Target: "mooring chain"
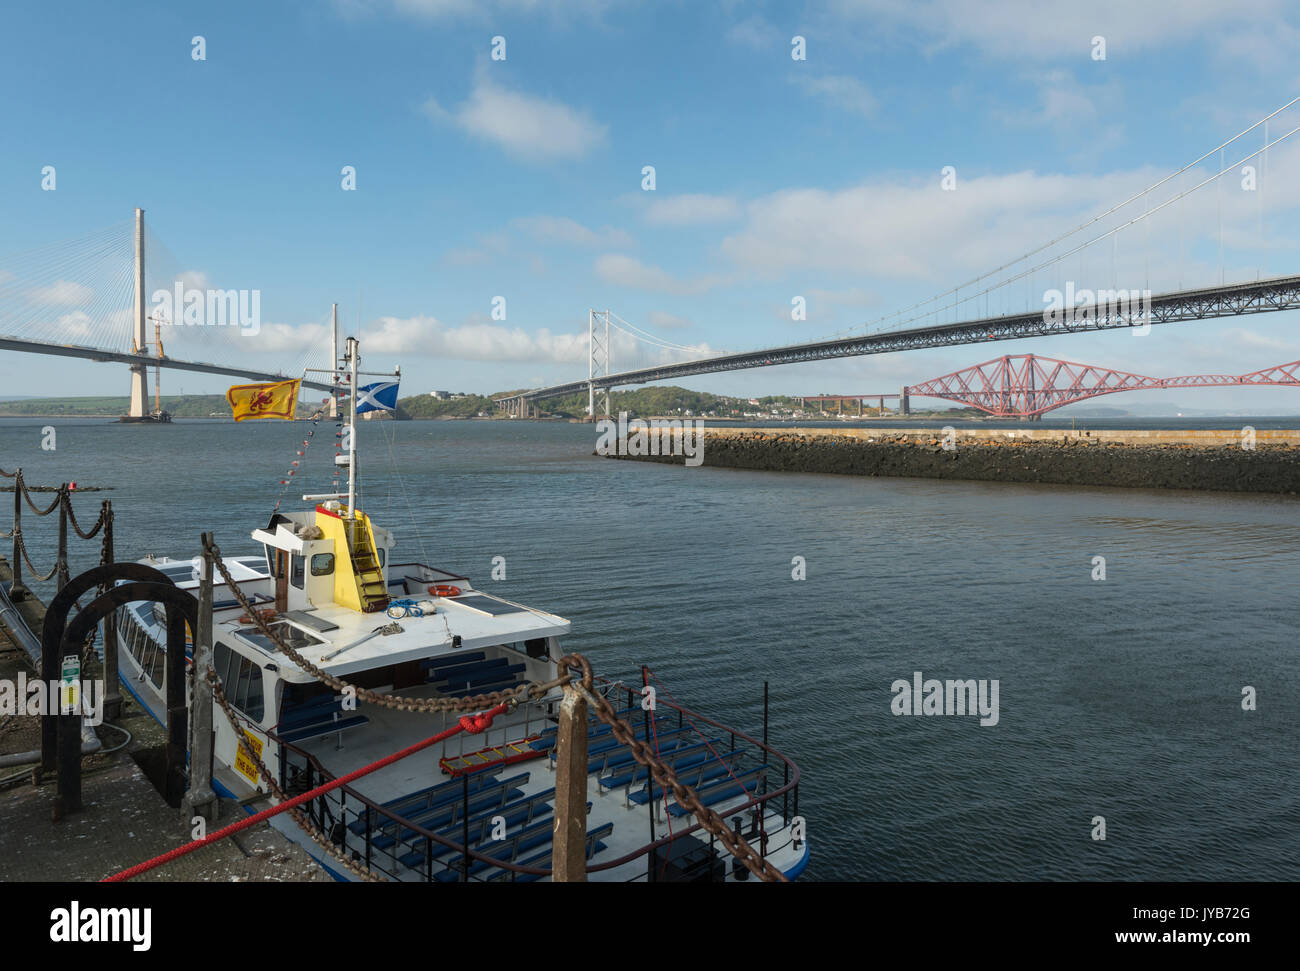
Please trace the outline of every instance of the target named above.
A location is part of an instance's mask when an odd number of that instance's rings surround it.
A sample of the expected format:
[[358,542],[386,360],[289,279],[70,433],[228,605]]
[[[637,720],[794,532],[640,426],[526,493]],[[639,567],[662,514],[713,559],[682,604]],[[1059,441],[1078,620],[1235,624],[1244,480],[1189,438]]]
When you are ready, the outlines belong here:
[[76,518],[68,490],[66,488],[61,491],[62,500],[71,525],[78,536],[86,540],[94,538],[104,526],[107,517],[112,514],[107,512],[108,506],[107,500],[102,504],[98,520],[88,532],[82,530]]
[[571,677],[566,675],[545,683],[526,682],[510,689],[462,698],[415,699],[383,695],[350,684],[322,670],[288,645],[271,627],[268,621],[247,598],[237,585],[226,567],[215,544],[205,540],[205,548],[213,557],[215,565],[252,622],[287,657],[306,673],[339,692],[350,692],[357,700],[398,711],[433,713],[455,712],[462,713],[481,710],[505,703],[513,709],[522,703],[543,698],[555,688],[569,682]]
[[48,572],[42,575],[34,565],[31,559],[23,537],[23,531],[19,528],[15,528],[11,534],[17,545],[21,555],[37,581],[46,581],[54,576],[59,567],[57,560],[55,566]]
[[[255,766],[274,798],[284,803],[290,799],[279,786],[259,756],[254,752],[243,728],[225,696],[220,679],[213,668],[208,667],[206,677],[212,687],[214,698],[225,714],[235,734],[239,748]],[[384,882],[381,877],[362,867],[349,858],[318,828],[301,808],[296,807],[287,811],[301,829],[336,861],[361,879],[371,882]]]
[[62,500],[63,489],[61,488],[50,506],[42,511],[32,500],[20,470],[15,475],[15,489],[21,492],[24,499],[37,516],[46,516],[55,510]]
[[789,882],[784,874],[758,853],[740,836],[728,827],[725,820],[713,810],[703,805],[693,788],[680,782],[673,769],[661,761],[650,747],[637,739],[635,731],[629,723],[619,718],[606,698],[592,690],[593,676],[589,661],[582,654],[569,654],[556,662],[562,670],[576,670],[582,673],[577,685],[602,722],[610,726],[612,734],[630,750],[635,760],[647,768],[654,779],[665,791],[671,790],[679,803],[697,819],[703,828],[717,838],[729,852],[764,882]]

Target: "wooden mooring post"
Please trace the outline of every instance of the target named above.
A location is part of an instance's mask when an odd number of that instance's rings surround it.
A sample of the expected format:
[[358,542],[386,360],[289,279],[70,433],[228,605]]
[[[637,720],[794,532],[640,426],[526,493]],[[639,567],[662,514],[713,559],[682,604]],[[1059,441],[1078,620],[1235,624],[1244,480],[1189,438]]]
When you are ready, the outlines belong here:
[[572,684],[565,684],[559,707],[559,719],[557,740],[556,789],[552,859],[552,882],[583,882],[586,878],[586,818],[588,769],[588,705],[581,692]]

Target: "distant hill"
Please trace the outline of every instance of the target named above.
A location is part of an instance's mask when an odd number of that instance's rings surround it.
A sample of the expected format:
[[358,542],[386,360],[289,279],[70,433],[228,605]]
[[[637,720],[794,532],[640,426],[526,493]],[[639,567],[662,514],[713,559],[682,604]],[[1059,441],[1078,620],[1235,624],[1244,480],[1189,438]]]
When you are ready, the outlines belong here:
[[413,419],[454,418],[468,418],[477,416],[481,411],[493,416],[497,415],[497,408],[490,398],[478,395],[470,395],[462,398],[450,399],[437,399],[426,393],[398,400],[399,414],[403,413]]
[[[125,415],[129,407],[129,398],[125,396],[96,397],[92,395],[54,398],[28,398],[20,400],[0,401],[0,416],[13,417],[109,416],[114,417]],[[165,396],[161,398],[163,408],[175,417],[206,418],[214,414],[229,418],[231,413],[224,395],[189,395]]]
[[[783,396],[763,396],[754,405],[748,398],[717,395],[673,386],[657,386],[610,393],[612,413],[626,412],[633,417],[669,416],[701,418],[738,418],[774,415],[791,419],[800,410],[805,418],[816,418],[820,411],[815,403],[800,407],[798,398]],[[117,417],[127,412],[130,400],[125,396],[67,396],[0,400],[0,417]],[[472,394],[457,398],[435,398],[426,393],[399,399],[396,416],[398,420],[419,419],[472,418],[482,414],[502,418],[493,398],[520,392],[516,390],[485,396]],[[230,418],[230,409],[223,395],[163,395],[161,406],[176,418]],[[545,415],[566,418],[580,418],[586,415],[587,397],[586,392],[540,402]],[[300,417],[309,417],[316,403],[300,402]],[[973,409],[954,409],[943,413],[956,418]],[[879,410],[865,405],[863,415],[875,415]],[[856,405],[845,409],[856,415]],[[925,411],[914,408],[914,414],[925,415]],[[835,412],[827,405],[827,414]]]

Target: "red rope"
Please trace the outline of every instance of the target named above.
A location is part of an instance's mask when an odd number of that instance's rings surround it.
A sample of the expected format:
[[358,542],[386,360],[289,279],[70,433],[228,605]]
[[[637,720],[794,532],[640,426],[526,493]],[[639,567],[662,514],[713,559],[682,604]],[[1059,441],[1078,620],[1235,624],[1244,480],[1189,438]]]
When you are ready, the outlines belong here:
[[272,817],[411,755],[464,730],[477,734],[489,726],[496,715],[504,713],[509,707],[503,703],[476,716],[465,716],[453,726],[436,735],[268,809],[259,812],[224,828],[204,838],[174,849],[108,877],[100,882],[123,882]]

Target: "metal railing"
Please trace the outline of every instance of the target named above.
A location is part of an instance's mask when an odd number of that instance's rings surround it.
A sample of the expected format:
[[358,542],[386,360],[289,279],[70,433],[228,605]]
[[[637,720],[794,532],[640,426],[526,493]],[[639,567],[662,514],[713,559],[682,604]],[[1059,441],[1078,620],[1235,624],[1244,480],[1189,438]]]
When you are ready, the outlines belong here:
[[[459,841],[433,831],[362,794],[349,784],[314,798],[307,804],[309,816],[336,844],[368,869],[398,881],[434,881],[436,873],[455,871],[460,882],[516,881],[522,876],[550,877],[551,867],[528,866],[476,849],[465,831]],[[756,838],[764,859],[790,845],[789,823],[798,813],[799,769],[789,758],[754,737],[664,699],[656,703],[678,712],[679,728],[684,719],[710,725],[730,734],[731,750],[721,756],[737,753],[736,740],[741,739],[782,763],[782,786],[763,793],[756,779],[749,799],[720,813],[724,818],[736,821],[749,814],[748,836]],[[267,738],[278,747],[280,786],[285,792],[306,791],[337,778],[311,753],[271,732]],[[703,828],[698,821],[612,860],[590,863],[594,838],[587,836],[588,874],[611,871],[657,851]],[[461,802],[445,807],[452,810],[449,825],[470,825],[470,779],[474,771],[461,775],[463,788]],[[641,696],[633,687],[597,677],[603,694],[628,692],[630,706]],[[786,837],[777,844],[767,837],[765,825],[770,814],[781,819]],[[399,862],[399,853],[416,850],[423,843],[422,872]],[[434,843],[451,851],[443,861],[434,861]],[[377,837],[391,834],[394,840],[381,848],[374,845]],[[487,864],[482,874],[469,873],[476,863]],[[350,827],[354,822],[363,822],[362,832],[354,834]],[[648,879],[648,869],[626,882]],[[485,766],[483,771],[501,771],[500,766]],[[646,777],[653,795],[654,779]],[[659,800],[650,799],[650,812]]]

